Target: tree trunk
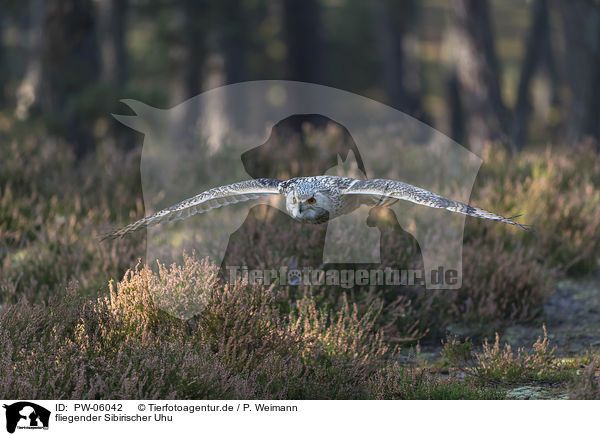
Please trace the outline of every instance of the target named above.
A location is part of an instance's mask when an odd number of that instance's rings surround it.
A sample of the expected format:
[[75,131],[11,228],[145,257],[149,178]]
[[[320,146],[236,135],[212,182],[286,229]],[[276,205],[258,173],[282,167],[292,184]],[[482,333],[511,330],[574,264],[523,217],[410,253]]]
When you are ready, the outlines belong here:
[[323,44],[321,36],[319,7],[316,0],[283,0],[283,14],[284,36],[287,47],[287,78],[291,80],[318,83],[323,81],[323,67],[322,62]]
[[495,50],[487,0],[453,0],[453,8],[457,21],[457,33],[460,48],[456,65],[464,107],[466,112],[467,136],[470,149],[477,154],[481,154],[485,143],[489,141],[497,141],[506,142],[508,125],[506,111],[501,96],[499,76],[500,72]]
[[527,139],[527,128],[530,112],[529,92],[532,79],[542,59],[549,37],[549,28],[547,0],[536,0],[532,7],[532,25],[527,40],[525,56],[522,65],[517,93],[517,98],[513,115],[513,141],[514,145],[518,150],[522,149]]
[[247,27],[247,19],[244,7],[236,0],[224,0],[219,3],[218,14],[218,18],[221,30],[220,35],[220,45],[224,60],[225,82],[228,84],[241,82],[246,80],[246,36],[251,32]]
[[88,88],[97,81],[99,68],[99,52],[95,35],[96,25],[93,6],[90,0],[46,0],[45,5],[45,13],[42,52],[42,77],[40,89],[40,106],[44,114],[48,119],[53,131],[64,138],[73,145],[76,156],[80,158],[95,149],[95,140],[92,132],[94,121],[89,113],[85,115],[83,109],[87,104],[83,99]]
[[[4,67],[5,60],[4,57],[4,12],[0,9],[0,66],[3,68],[0,72],[0,83],[6,83],[7,79],[6,74],[6,70]],[[4,106],[5,102],[5,98],[4,89],[0,89],[0,106]]]
[[414,22],[414,12],[417,8],[412,1],[404,1],[400,3],[393,3],[388,0],[375,0],[373,4],[373,18],[382,64],[382,76],[388,104],[414,117],[423,118],[423,113],[420,101],[420,87],[418,65],[418,59],[412,59],[405,51],[406,36],[411,22]]
[[202,17],[206,16],[207,10],[207,6],[204,1],[184,0],[182,5],[183,13],[183,43],[185,55],[184,60],[181,66],[183,70],[183,74],[184,98],[187,99],[195,96],[201,92],[203,76],[202,74],[204,63],[206,59],[205,34]]
[[98,3],[98,30],[101,55],[101,77],[103,81],[114,84],[123,85],[127,76],[127,59],[125,45],[125,28],[127,20],[128,4],[128,0],[103,0]]
[[581,0],[572,2],[558,2],[564,26],[565,44],[565,65],[563,71],[564,80],[570,89],[571,97],[567,113],[567,142],[572,143],[580,141],[587,135],[591,135],[597,142],[600,137],[598,123],[600,117],[598,99],[599,95],[598,86],[598,79],[600,75],[600,6],[597,2],[590,0]]
[[466,139],[465,130],[464,111],[461,97],[460,86],[455,68],[451,73],[447,83],[447,94],[450,124],[450,135],[452,139],[460,144],[464,143]]
[[42,70],[42,35],[45,12],[45,4],[43,0],[32,0],[29,6],[28,14],[29,16],[27,46],[27,64],[24,76],[16,92],[16,107],[15,114],[17,118],[23,120],[28,118],[30,109],[34,104],[38,103]]

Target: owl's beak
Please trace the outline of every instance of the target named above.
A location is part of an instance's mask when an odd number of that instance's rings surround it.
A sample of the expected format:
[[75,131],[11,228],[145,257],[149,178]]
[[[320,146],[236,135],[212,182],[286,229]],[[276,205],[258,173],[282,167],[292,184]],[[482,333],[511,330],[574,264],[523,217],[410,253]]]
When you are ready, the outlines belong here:
[[299,214],[300,213],[304,212],[303,211],[303,206],[301,202],[298,207]]

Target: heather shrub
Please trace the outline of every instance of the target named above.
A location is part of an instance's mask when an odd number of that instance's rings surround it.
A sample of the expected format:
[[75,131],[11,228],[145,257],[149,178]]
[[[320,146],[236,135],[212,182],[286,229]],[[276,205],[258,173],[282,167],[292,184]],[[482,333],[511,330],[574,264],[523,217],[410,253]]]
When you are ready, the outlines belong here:
[[386,367],[371,377],[371,387],[374,399],[427,399],[431,400],[474,399],[504,399],[504,394],[500,391],[477,386],[470,382],[458,381],[452,378],[442,379],[431,374],[427,369],[419,368],[402,367],[396,362],[390,362]]
[[473,343],[468,337],[463,341],[456,336],[447,335],[446,339],[442,341],[443,347],[441,353],[441,360],[438,365],[444,367],[458,367],[463,366],[472,359],[473,349]]
[[[234,398],[248,396],[251,391],[245,383],[220,364],[209,351],[200,347],[193,349],[191,343],[173,341],[171,336],[146,336],[136,339],[118,330],[119,324],[105,312],[96,307],[91,307],[85,303],[65,305],[53,298],[48,305],[31,305],[21,302],[1,311],[0,320],[2,326],[0,330],[3,352],[0,364],[0,390],[6,398],[102,399],[107,398]],[[163,325],[158,331],[165,333],[170,330]],[[78,298],[74,293],[70,293],[69,298]]]
[[600,233],[600,195],[597,187],[600,182],[600,166],[597,151],[590,147],[580,146],[575,154],[572,150],[548,149],[542,153],[524,152],[511,156],[499,148],[488,148],[484,157],[484,162],[473,191],[472,203],[507,216],[524,214],[520,221],[533,225],[534,232],[526,232],[515,227],[467,217],[463,250],[463,283],[459,291],[429,291],[421,289],[396,289],[396,293],[406,297],[408,318],[430,337],[442,337],[447,327],[457,327],[477,336],[486,335],[510,325],[538,320],[543,313],[543,301],[550,295],[556,278],[564,274],[574,275],[596,271],[600,257],[599,239],[594,236]]
[[584,400],[582,399],[596,400],[600,400],[600,375],[598,371],[598,359],[596,358],[591,362],[585,366],[581,374],[575,379],[570,388],[570,398]]
[[556,347],[550,348],[547,332],[544,325],[543,333],[533,345],[531,350],[527,350],[523,347],[517,348],[516,353],[508,343],[501,347],[498,333],[496,333],[495,342],[491,345],[486,339],[481,350],[473,354],[475,364],[471,369],[472,373],[479,381],[484,382],[498,381],[512,383],[537,381],[548,382],[563,381],[573,376],[573,369],[555,356]]
[[500,240],[489,237],[483,237],[463,246],[463,286],[456,292],[455,303],[450,314],[453,320],[482,327],[485,325],[496,328],[515,323],[532,321],[542,314],[544,298],[551,293],[551,281],[555,273],[536,260],[533,249],[520,245],[513,249],[507,248],[505,243]]
[[[521,246],[517,248],[508,248],[507,244],[491,235],[487,235],[463,245],[463,254],[462,287],[457,290],[430,290],[423,288],[402,287],[386,290],[387,295],[395,295],[401,299],[404,308],[400,318],[401,332],[406,333],[411,327],[416,334],[412,338],[412,342],[427,337],[434,339],[444,338],[449,327],[467,332],[474,337],[480,337],[491,334],[495,331],[517,323],[525,323],[537,320],[543,313],[543,301],[552,291],[552,280],[557,273],[542,264],[534,257],[532,249]],[[407,339],[411,336],[404,334]]]
[[[91,303],[80,297],[76,284],[72,284],[67,292],[67,303],[53,296],[47,304],[29,304],[23,300],[0,311],[0,332],[3,352],[0,366],[1,390],[6,397],[21,398],[80,398],[89,399],[112,398],[236,398],[253,397],[255,390],[249,380],[234,373],[223,364],[207,344],[192,335],[189,327],[180,320],[158,311],[142,285],[134,294],[112,292],[110,296]],[[131,279],[127,283],[131,290]]]
[[[413,240],[405,237],[395,238],[389,232],[385,236],[384,246],[391,252],[396,253],[391,263],[392,255],[382,256],[389,262],[381,264],[323,264],[323,248],[326,226],[293,223],[289,224],[289,218],[281,216],[280,211],[275,211],[265,206],[258,206],[251,209],[248,218],[240,230],[235,233],[230,240],[226,256],[221,266],[220,276],[224,279],[230,280],[226,268],[231,265],[238,267],[242,265],[252,269],[272,269],[278,271],[282,267],[301,270],[305,268],[328,270],[382,269],[387,266],[398,268],[414,268],[421,267],[418,247]],[[388,338],[399,343],[414,342],[424,337],[428,331],[428,325],[421,325],[419,318],[411,306],[411,301],[405,289],[396,289],[389,286],[356,286],[346,289],[338,285],[307,285],[300,283],[293,285],[283,285],[277,279],[272,289],[274,301],[281,314],[289,314],[308,292],[318,307],[339,308],[346,304],[356,305],[357,314],[363,315],[374,307],[379,307],[380,314],[377,318],[376,327],[384,329]],[[367,246],[360,239],[362,235],[350,234],[346,246],[351,247],[360,247]]]
[[473,202],[486,208],[508,215],[524,214],[520,221],[533,225],[533,233],[522,232],[508,226],[495,226],[491,228],[485,223],[468,219],[467,238],[486,232],[494,232],[499,239],[510,241],[520,241],[523,245],[533,248],[537,259],[550,266],[572,275],[583,274],[595,271],[599,267],[600,251],[600,240],[596,237],[600,232],[600,162],[597,150],[591,146],[579,145],[569,149],[549,148],[543,151],[527,151],[511,156],[501,149],[489,147],[484,156],[484,162],[473,191]]
[[[364,356],[362,352],[372,346],[371,336],[349,322],[339,321],[325,324],[322,316],[307,308],[299,311],[293,325],[282,320],[271,305],[272,299],[268,289],[237,284],[215,286],[203,312],[188,323],[160,310],[153,299],[154,291],[162,291],[161,280],[172,277],[180,270],[175,266],[154,274],[146,266],[127,273],[125,279],[112,288],[110,294],[91,304],[78,296],[78,289],[72,284],[68,297],[78,301],[63,306],[55,297],[47,304],[31,305],[23,301],[2,309],[2,337],[4,353],[1,372],[5,381],[4,390],[8,396],[36,398],[40,396],[82,398],[188,397],[193,398],[262,397],[284,398],[366,396],[365,388],[343,380],[361,381],[369,372],[362,369],[377,360],[384,352]],[[360,334],[358,341],[342,330],[351,327]],[[329,356],[329,365],[322,362],[320,356]],[[187,267],[198,268],[202,266],[189,261]],[[342,316],[351,316],[347,309]]]
[[1,146],[0,187],[0,303],[13,303],[23,296],[32,301],[42,301],[55,294],[63,292],[68,282],[75,278],[80,284],[80,290],[93,295],[106,284],[108,277],[119,277],[142,254],[141,235],[111,244],[98,244],[98,233],[111,221],[126,219],[142,214],[143,209],[139,200],[139,183],[136,179],[137,153],[124,154],[109,147],[100,147],[96,155],[78,163],[76,168],[69,148],[58,143],[42,142],[32,136],[22,141],[14,141]]
[[[405,371],[388,366],[397,358],[397,350],[386,343],[383,332],[375,327],[381,307],[375,307],[360,315],[357,306],[346,301],[336,311],[319,308],[309,294],[297,301],[289,315],[279,314],[272,287],[250,286],[241,281],[232,285],[216,282],[202,283],[203,292],[210,286],[211,291],[204,299],[204,310],[191,319],[183,320],[159,309],[153,296],[164,292],[163,280],[185,282],[188,271],[200,271],[210,279],[215,266],[189,257],[184,266],[162,267],[157,273],[142,265],[127,273],[124,279],[111,287],[108,295],[91,302],[81,295],[74,281],[68,286],[65,298],[51,297],[47,303],[30,304],[24,300],[0,309],[0,338],[4,352],[0,361],[0,386],[7,397],[50,398],[362,398],[377,398],[389,394],[391,398],[440,398],[461,393],[475,397],[486,396],[475,388],[462,387],[454,394],[434,380],[422,380],[418,390],[401,391],[409,385]],[[393,372],[398,380],[391,391],[383,381]]]
[[[512,324],[537,321],[543,314],[543,304],[557,275],[589,273],[598,267],[600,218],[598,210],[600,171],[596,151],[585,148],[573,153],[550,149],[541,154],[525,152],[512,157],[490,148],[473,192],[473,203],[505,215],[524,213],[523,222],[534,225],[535,232],[468,218],[463,251],[463,287],[456,291],[431,291],[420,287],[296,285],[250,285],[242,280],[226,284],[218,267],[187,254],[180,263],[148,269],[139,259],[144,253],[144,232],[120,240],[98,243],[98,235],[110,226],[124,224],[144,215],[139,184],[139,152],[123,153],[108,145],[101,145],[95,154],[76,163],[68,148],[24,132],[22,141],[7,142],[0,146],[0,294],[0,390],[5,397],[54,398],[497,398],[499,393],[475,386],[499,381],[562,380],[573,371],[557,360],[544,335],[532,351],[485,343],[483,350],[472,355],[475,363],[474,377],[468,381],[442,380],[425,370],[399,366],[397,345],[440,340],[448,330],[465,330],[476,339]],[[358,265],[322,265],[323,226],[288,226],[279,213],[257,205],[232,239],[224,265],[247,265],[251,268],[281,267],[366,268]],[[410,238],[397,237],[397,224],[384,209],[382,222],[375,224],[382,232],[384,267],[419,267],[419,250]],[[447,366],[461,365],[468,345],[448,340],[444,350]],[[573,390],[578,397],[594,396],[597,382],[593,375]],[[363,247],[360,235],[350,235],[349,246]]]

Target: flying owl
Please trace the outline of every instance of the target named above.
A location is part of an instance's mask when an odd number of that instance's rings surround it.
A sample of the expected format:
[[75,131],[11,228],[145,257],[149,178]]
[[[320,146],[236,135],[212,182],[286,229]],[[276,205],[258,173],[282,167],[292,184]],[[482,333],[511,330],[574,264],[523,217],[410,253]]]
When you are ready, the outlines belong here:
[[324,175],[325,176],[298,177],[283,181],[274,179],[262,178],[244,181],[210,189],[122,228],[115,230],[104,235],[103,239],[111,239],[124,236],[137,230],[159,224],[183,219],[231,204],[273,195],[284,195],[288,214],[297,221],[305,223],[319,224],[351,212],[363,205],[374,206],[389,205],[399,200],[404,200],[432,208],[439,208],[479,218],[493,220],[517,226],[528,231],[528,226],[512,221],[514,217],[506,218],[476,207],[452,200],[418,187],[399,181],[380,179],[359,180],[354,178]]

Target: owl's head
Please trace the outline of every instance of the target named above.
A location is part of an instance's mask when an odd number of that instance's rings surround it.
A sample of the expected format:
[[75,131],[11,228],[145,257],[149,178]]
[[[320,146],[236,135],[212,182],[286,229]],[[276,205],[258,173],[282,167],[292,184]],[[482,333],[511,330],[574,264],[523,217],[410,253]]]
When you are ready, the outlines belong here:
[[286,207],[289,214],[295,219],[302,222],[317,223],[321,223],[326,222],[329,218],[331,207],[330,199],[327,193],[321,191],[303,190],[290,190],[286,196]]

